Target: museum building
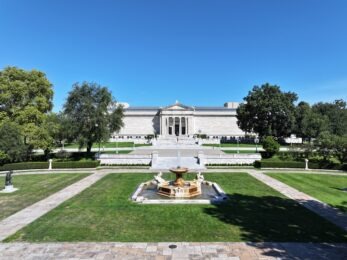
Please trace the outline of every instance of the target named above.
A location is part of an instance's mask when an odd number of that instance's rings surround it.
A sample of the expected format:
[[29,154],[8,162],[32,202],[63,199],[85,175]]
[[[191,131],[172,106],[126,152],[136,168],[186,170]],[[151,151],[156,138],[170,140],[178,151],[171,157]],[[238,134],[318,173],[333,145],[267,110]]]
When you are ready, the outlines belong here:
[[236,110],[239,104],[236,102],[228,102],[220,107],[187,106],[176,101],[175,104],[164,107],[132,107],[125,103],[122,103],[124,108],[124,116],[123,121],[124,125],[117,135],[116,133],[112,138],[117,138],[134,139],[138,138],[142,139],[149,135],[158,135],[161,137],[192,137],[198,134],[205,135],[209,138],[216,138],[241,137],[246,134],[237,126]]

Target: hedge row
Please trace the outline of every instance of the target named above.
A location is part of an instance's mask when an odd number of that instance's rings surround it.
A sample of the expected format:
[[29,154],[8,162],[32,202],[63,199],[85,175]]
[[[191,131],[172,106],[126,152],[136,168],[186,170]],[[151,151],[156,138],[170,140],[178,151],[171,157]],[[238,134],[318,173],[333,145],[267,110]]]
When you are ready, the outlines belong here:
[[[0,171],[18,170],[37,169],[48,169],[50,163],[46,162],[22,162],[20,163],[5,164],[2,166],[0,166]],[[99,161],[68,161],[66,162],[54,162],[52,163],[52,167],[53,169],[74,168],[95,168],[99,165]]]
[[[257,161],[254,163],[254,167],[259,168],[300,168],[304,169],[305,167],[305,162],[303,161],[279,161],[263,160],[261,161]],[[326,162],[310,162],[309,160],[308,165],[309,169],[325,169],[342,170],[347,171],[347,164],[337,164]]]

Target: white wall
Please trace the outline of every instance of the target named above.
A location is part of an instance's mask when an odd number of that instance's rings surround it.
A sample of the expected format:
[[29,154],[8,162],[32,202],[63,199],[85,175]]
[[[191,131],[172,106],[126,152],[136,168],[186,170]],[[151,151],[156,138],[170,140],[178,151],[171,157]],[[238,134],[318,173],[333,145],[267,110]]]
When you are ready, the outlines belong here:
[[212,135],[231,136],[244,136],[244,132],[238,127],[237,122],[237,118],[234,116],[195,116],[194,121],[195,119],[195,134],[196,132],[197,134],[200,129],[202,134]]
[[155,131],[159,132],[159,118],[158,116],[154,116],[148,115],[150,116],[129,116],[125,115],[123,119],[124,127],[120,130],[119,134],[122,135],[153,135]]

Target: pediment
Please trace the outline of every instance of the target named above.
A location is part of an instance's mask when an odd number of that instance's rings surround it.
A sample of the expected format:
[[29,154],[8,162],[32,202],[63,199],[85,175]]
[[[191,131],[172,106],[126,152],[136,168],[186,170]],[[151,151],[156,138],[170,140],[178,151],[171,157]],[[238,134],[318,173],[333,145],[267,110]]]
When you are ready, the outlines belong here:
[[171,105],[168,106],[163,108],[162,110],[192,110],[192,107],[187,106],[177,102],[175,104]]

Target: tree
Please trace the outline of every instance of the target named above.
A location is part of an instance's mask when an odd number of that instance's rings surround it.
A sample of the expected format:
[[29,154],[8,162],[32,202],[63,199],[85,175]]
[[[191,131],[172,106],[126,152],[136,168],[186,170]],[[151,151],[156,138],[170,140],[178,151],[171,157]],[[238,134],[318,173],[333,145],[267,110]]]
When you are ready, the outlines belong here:
[[25,144],[28,144],[30,149],[33,148],[44,148],[46,141],[42,139],[48,136],[44,129],[41,127],[45,119],[47,111],[48,113],[52,108],[52,101],[53,95],[52,84],[49,82],[44,73],[36,70],[27,71],[14,67],[7,67],[0,72],[0,123],[4,121],[10,121],[17,124],[24,139]]
[[311,107],[310,106],[307,102],[301,101],[297,106],[295,109],[295,127],[293,131],[299,136],[303,138],[304,138],[308,137],[304,131],[303,132],[304,126],[304,122],[308,115],[311,111]]
[[328,124],[327,124],[329,132],[334,135],[337,135],[342,136],[347,134],[347,113],[346,102],[343,100],[335,100],[334,102],[330,103],[328,103],[320,102],[312,106],[312,111],[315,113],[328,119]]
[[266,153],[266,157],[271,157],[277,153],[278,153],[280,148],[280,144],[271,136],[268,136],[264,138],[262,142],[263,149],[264,149]]
[[343,136],[334,135],[328,132],[324,132],[319,135],[319,136],[316,141],[316,145],[318,149],[318,152],[323,156],[325,160],[327,160],[329,156],[336,156],[342,164],[343,163],[347,161],[347,135]]
[[12,122],[6,121],[0,125],[0,162],[4,163],[5,162],[14,162],[23,160],[26,156],[27,147],[24,144],[18,125]]
[[297,99],[297,94],[290,92],[282,92],[279,86],[267,84],[260,86],[254,86],[253,88],[244,99],[245,102],[238,107],[237,112],[238,126],[244,131],[257,133],[261,137],[267,136],[284,137],[289,135],[294,127],[295,123],[295,107],[294,103]]
[[328,131],[329,120],[326,116],[320,115],[311,110],[303,117],[301,124],[301,131],[305,137],[313,138],[317,138],[320,134],[326,131]]
[[87,147],[87,152],[90,152],[93,144],[94,143],[108,140],[112,132],[119,131],[123,125],[122,119],[123,115],[123,110],[121,106],[116,106],[116,103],[113,99],[111,94],[107,88],[94,83],[83,82],[82,84],[77,83],[73,85],[73,89],[70,93],[64,106],[64,113],[72,122],[72,135],[79,144],[81,148],[85,146]]

